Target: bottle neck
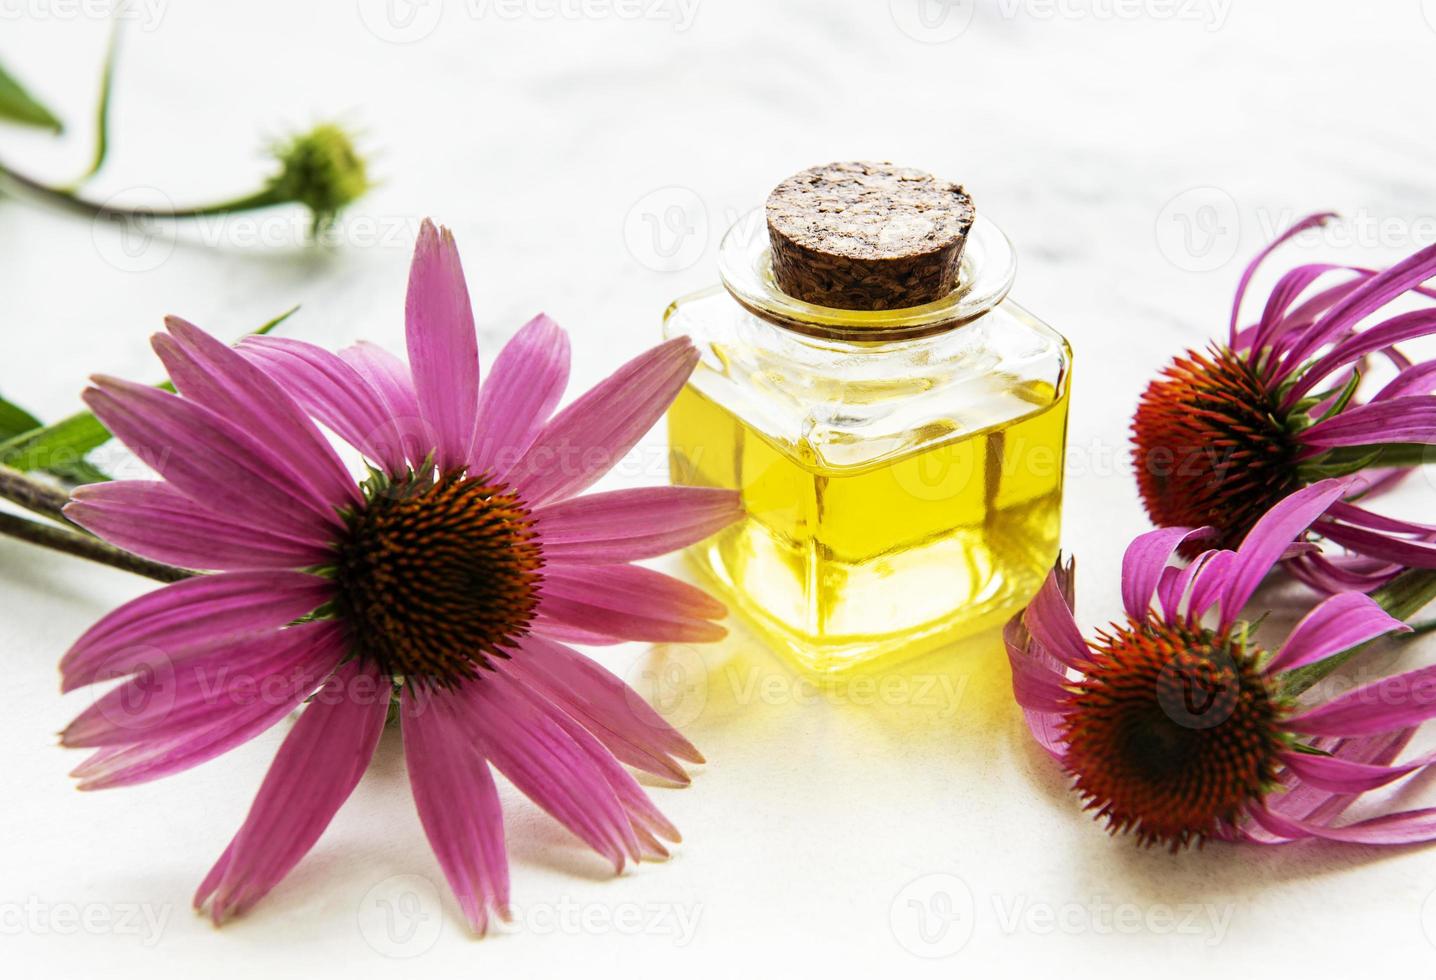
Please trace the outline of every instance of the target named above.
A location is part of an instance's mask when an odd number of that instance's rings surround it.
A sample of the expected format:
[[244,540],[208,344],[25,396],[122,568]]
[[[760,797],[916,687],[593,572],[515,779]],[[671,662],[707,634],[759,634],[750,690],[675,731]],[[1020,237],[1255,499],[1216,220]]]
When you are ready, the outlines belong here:
[[1016,257],[1012,244],[996,225],[979,214],[969,234],[956,288],[943,298],[920,306],[880,311],[846,310],[809,304],[782,291],[773,273],[766,227],[761,207],[737,220],[727,232],[720,247],[719,268],[723,285],[738,303],[754,315],[781,328],[810,337],[840,341],[878,343],[907,340],[946,332],[978,319],[998,305],[1009,293],[1016,274]]

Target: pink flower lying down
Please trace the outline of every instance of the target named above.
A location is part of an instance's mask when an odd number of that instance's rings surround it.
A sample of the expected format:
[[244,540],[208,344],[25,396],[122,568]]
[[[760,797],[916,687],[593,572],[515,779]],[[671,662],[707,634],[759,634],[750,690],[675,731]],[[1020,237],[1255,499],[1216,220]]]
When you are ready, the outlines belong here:
[[[693,586],[632,564],[702,539],[739,517],[739,500],[724,491],[669,487],[580,495],[629,451],[675,398],[698,357],[687,340],[671,341],[640,356],[556,415],[569,371],[568,337],[545,315],[530,321],[500,352],[482,385],[470,302],[453,238],[426,221],[414,255],[407,304],[408,364],[368,344],[335,354],[295,340],[254,338],[234,349],[174,318],[153,343],[179,393],[98,377],[85,399],[104,423],[164,478],[93,485],[77,492],[67,516],[114,544],[186,568],[215,570],[145,595],[104,617],[62,660],[63,689],[129,676],[65,729],[63,744],[97,749],[75,772],[83,790],[128,785],[179,772],[245,743],[312,698],[285,739],[242,827],[200,886],[196,899],[218,922],[252,908],[307,854],[363,774],[395,700],[414,799],[429,840],[469,923],[482,934],[492,912],[506,914],[509,886],[501,813],[490,764],[613,865],[661,856],[678,836],[622,764],[685,784],[679,760],[702,761],[695,749],[621,682],[565,642],[706,641],[721,637],[724,607]],[[363,484],[350,477],[315,420],[363,453],[372,469]]]
[[[1349,592],[1330,597],[1311,610],[1273,654],[1258,647],[1238,617],[1262,578],[1348,489],[1338,480],[1325,480],[1290,495],[1259,520],[1237,550],[1206,550],[1184,569],[1167,564],[1177,549],[1208,533],[1166,528],[1139,536],[1128,549],[1123,562],[1122,592],[1128,620],[1086,642],[1072,615],[1072,565],[1055,569],[1034,601],[1005,631],[1014,691],[1035,739],[1072,775],[1075,789],[1114,833],[1132,832],[1141,843],[1179,847],[1211,837],[1273,843],[1313,837],[1369,844],[1403,844],[1436,839],[1436,809],[1405,810],[1342,824],[1341,815],[1363,795],[1432,764],[1431,755],[1395,763],[1420,723],[1436,714],[1436,667],[1423,668],[1376,682],[1315,705],[1298,702],[1283,686],[1292,671],[1405,627],[1364,594]],[[1215,626],[1202,622],[1215,611]]]

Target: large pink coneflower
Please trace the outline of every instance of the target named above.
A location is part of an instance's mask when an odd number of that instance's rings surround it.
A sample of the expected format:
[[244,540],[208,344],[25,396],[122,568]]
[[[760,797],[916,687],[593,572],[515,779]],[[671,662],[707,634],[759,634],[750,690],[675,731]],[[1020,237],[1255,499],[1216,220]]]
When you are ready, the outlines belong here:
[[[1233,547],[1279,499],[1319,479],[1357,474],[1344,498],[1319,519],[1313,530],[1348,553],[1337,555],[1310,549],[1288,561],[1288,568],[1313,586],[1333,592],[1380,587],[1406,567],[1436,568],[1436,525],[1401,520],[1372,511],[1365,502],[1436,456],[1436,361],[1414,362],[1394,345],[1436,334],[1436,310],[1428,306],[1367,322],[1395,299],[1436,296],[1421,284],[1436,275],[1436,246],[1426,248],[1385,271],[1328,264],[1307,264],[1290,270],[1278,281],[1256,323],[1241,326],[1246,288],[1263,260],[1282,243],[1333,216],[1320,213],[1304,219],[1262,251],[1241,277],[1226,342],[1176,358],[1144,392],[1133,420],[1134,459],[1141,496],[1154,524],[1166,527],[1213,527],[1221,546]],[[1393,369],[1389,382],[1368,396],[1361,394],[1371,358],[1383,358]],[[1346,280],[1316,287],[1325,276],[1344,273]]]
[[[698,541],[740,516],[733,493],[678,486],[580,495],[634,446],[679,392],[698,356],[686,339],[669,342],[642,355],[555,415],[570,370],[567,335],[544,315],[528,323],[498,355],[482,387],[471,306],[453,238],[425,221],[413,260],[407,303],[408,363],[366,344],[335,354],[295,340],[256,338],[234,350],[178,319],[152,341],[178,393],[100,377],[84,397],[100,419],[164,478],[93,485],[78,490],[66,516],[118,546],[184,568],[213,570],[143,596],[108,615],[81,637],[61,662],[64,690],[128,676],[65,729],[63,744],[98,749],[75,773],[83,790],[128,785],[180,772],[246,742],[312,697],[281,747],[244,823],[195,896],[218,922],[251,908],[308,852],[362,776],[393,704],[397,708],[414,799],[427,836],[469,923],[480,932],[510,901],[503,828],[491,765],[615,866],[667,853],[661,841],[679,838],[621,763],[681,783],[688,779],[677,760],[702,761],[693,747],[623,683],[565,642],[706,641],[720,637],[723,607],[695,587],[631,563]],[[356,483],[313,419],[364,454],[370,476]]]
[[1214,837],[1274,843],[1312,837],[1371,844],[1401,844],[1436,839],[1436,809],[1403,810],[1343,824],[1337,821],[1362,795],[1432,764],[1432,756],[1396,763],[1418,724],[1436,714],[1436,666],[1386,678],[1314,705],[1297,699],[1293,674],[1389,632],[1408,629],[1368,596],[1353,591],[1329,597],[1310,611],[1273,654],[1259,647],[1240,615],[1256,587],[1306,529],[1347,492],[1340,481],[1327,480],[1295,492],[1259,519],[1237,550],[1205,550],[1185,569],[1168,564],[1177,549],[1200,534],[1171,528],[1150,532],[1133,541],[1123,560],[1122,592],[1128,620],[1085,641],[1072,614],[1072,566],[1056,568],[1027,610],[1008,625],[1005,635],[1016,696],[1034,736],[1068,771],[1078,792],[1114,833],[1131,832],[1143,843],[1180,847]]

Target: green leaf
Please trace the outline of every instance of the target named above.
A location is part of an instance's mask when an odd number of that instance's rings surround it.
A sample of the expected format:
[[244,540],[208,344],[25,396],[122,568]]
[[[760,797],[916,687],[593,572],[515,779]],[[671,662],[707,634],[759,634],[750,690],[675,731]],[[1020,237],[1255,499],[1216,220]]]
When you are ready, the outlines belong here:
[[40,103],[13,77],[0,65],[0,118],[22,124],[49,129],[56,133],[62,132],[63,128],[61,121],[48,109]]
[[43,424],[28,412],[0,396],[0,441],[11,439],[15,436],[39,427]]
[[[110,440],[111,434],[90,411],[81,411],[49,425],[34,427],[0,441],[0,463],[22,471],[42,470],[75,482],[95,482],[95,478],[108,479],[103,473],[86,462],[85,456]],[[256,335],[267,334],[299,310],[298,305],[251,332]],[[155,386],[163,390],[174,391],[172,383],[167,380]]]

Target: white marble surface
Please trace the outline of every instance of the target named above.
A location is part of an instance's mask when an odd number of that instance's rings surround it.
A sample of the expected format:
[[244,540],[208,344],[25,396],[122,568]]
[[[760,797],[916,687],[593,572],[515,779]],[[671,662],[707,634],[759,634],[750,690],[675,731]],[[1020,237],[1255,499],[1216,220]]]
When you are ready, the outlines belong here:
[[[129,25],[118,84],[113,159],[94,192],[191,200],[247,190],[264,170],[263,141],[336,112],[365,131],[384,185],[352,212],[334,248],[302,247],[300,215],[204,223],[171,242],[126,251],[109,228],[0,200],[0,391],[51,418],[73,409],[85,374],[158,375],[143,338],[171,311],[234,335],[299,302],[293,333],[334,345],[360,336],[398,345],[408,250],[417,219],[428,214],[455,227],[469,270],[486,351],[540,308],[573,331],[576,391],[655,339],[665,303],[712,280],[717,236],[784,174],[829,158],[890,157],[961,179],[1020,245],[1018,297],[1069,335],[1077,355],[1065,545],[1080,556],[1083,622],[1115,616],[1120,548],[1146,524],[1124,464],[1124,429],[1143,382],[1169,355],[1222,329],[1241,260],[1283,222],[1308,210],[1336,208],[1356,219],[1287,253],[1386,260],[1434,238],[1429,97],[1436,3],[1221,0],[966,0],[921,21],[911,0],[659,0],[289,4],[149,0]],[[192,889],[240,821],[284,726],[225,758],[158,785],[77,795],[53,735],[88,696],[59,697],[53,662],[88,623],[147,584],[0,540],[0,647],[6,659],[5,804],[0,809],[0,958],[10,976],[389,976],[404,968],[434,976],[731,975],[1207,975],[1240,966],[1266,976],[1339,976],[1382,950],[1383,968],[1429,972],[1436,956],[1436,854],[1306,846],[1154,854],[1109,839],[1077,810],[1061,779],[1028,743],[1007,694],[1007,672],[993,637],[897,671],[878,688],[804,686],[738,628],[727,643],[699,650],[614,649],[604,658],[661,703],[710,757],[688,789],[652,791],[687,837],[673,861],[610,878],[601,863],[514,793],[507,810],[517,927],[481,943],[467,939],[412,812],[397,744],[385,743],[371,773],[308,859],[254,914],[217,932],[187,910]],[[41,175],[77,172],[105,25],[66,0],[0,0],[0,58],[79,125],[63,140],[0,131],[0,157]],[[661,432],[653,435],[615,482],[662,479]],[[393,899],[399,931],[385,930],[381,903]]]

